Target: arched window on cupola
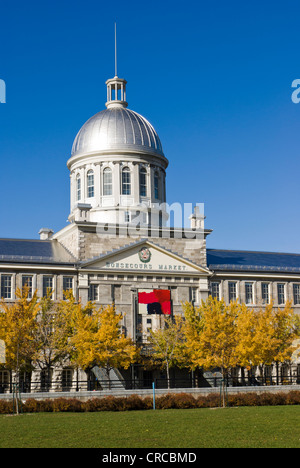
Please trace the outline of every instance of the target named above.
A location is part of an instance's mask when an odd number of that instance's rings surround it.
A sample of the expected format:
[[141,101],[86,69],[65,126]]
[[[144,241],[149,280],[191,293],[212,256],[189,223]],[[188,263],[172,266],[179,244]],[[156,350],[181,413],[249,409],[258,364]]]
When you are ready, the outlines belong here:
[[127,167],[125,167],[122,171],[122,195],[131,195],[131,176],[130,169]]
[[145,197],[147,196],[147,171],[143,166],[140,171],[140,196]]
[[93,198],[94,196],[94,172],[91,170],[89,170],[87,174],[87,197],[89,198]]
[[103,195],[106,196],[112,195],[112,170],[109,168],[105,168],[103,172]]
[[76,179],[76,199],[77,201],[81,200],[81,179],[79,174],[77,174]]

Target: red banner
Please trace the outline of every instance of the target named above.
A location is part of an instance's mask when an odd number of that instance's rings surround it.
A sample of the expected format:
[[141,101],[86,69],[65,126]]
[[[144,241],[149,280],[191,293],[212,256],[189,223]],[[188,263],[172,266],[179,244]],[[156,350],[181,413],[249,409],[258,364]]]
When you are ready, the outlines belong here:
[[165,290],[157,289],[148,293],[144,292],[138,293],[138,303],[141,304],[151,304],[158,303],[160,304],[162,313],[166,315],[170,315],[171,313],[171,301],[170,290]]

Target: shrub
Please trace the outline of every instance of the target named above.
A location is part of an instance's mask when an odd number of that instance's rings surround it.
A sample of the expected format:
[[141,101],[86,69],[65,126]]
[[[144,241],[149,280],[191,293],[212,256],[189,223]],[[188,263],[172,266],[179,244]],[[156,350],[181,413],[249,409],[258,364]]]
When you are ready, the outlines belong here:
[[13,404],[12,400],[0,400],[0,414],[13,414]]
[[143,405],[145,410],[153,409],[153,398],[151,397],[146,397],[144,398],[143,399]]
[[298,391],[292,390],[286,394],[286,400],[285,404],[292,405],[299,405],[300,403],[300,391]]
[[92,398],[83,403],[85,411],[90,412],[96,412],[100,410],[99,408],[100,406],[100,398]]
[[42,400],[38,403],[40,403],[40,411],[43,412],[53,412],[53,406],[54,400],[48,399],[44,400]]
[[199,408],[211,408],[218,407],[220,404],[220,395],[217,393],[211,393],[213,394],[209,394],[206,396],[198,396],[196,400],[196,406]]
[[174,404],[175,402],[175,407],[179,409],[183,409],[192,408],[196,407],[196,401],[194,397],[192,395],[184,393],[180,393],[176,395],[175,394]]
[[172,394],[167,394],[156,398],[155,403],[156,408],[159,409],[170,409],[175,408],[175,396]]
[[[28,398],[22,406],[22,410],[27,413],[44,412],[74,412],[117,411],[148,410],[153,408],[153,400],[150,396],[143,398],[137,395],[131,395],[127,397],[119,397],[109,396],[101,398],[92,398],[84,402],[74,398],[58,398],[42,400],[36,400],[33,398]],[[294,390],[287,393],[283,392],[272,393],[264,392],[259,394],[254,392],[244,393],[228,394],[227,400],[228,406],[232,407],[245,406],[296,405],[300,405],[300,391]],[[196,398],[189,394],[185,393],[163,395],[156,398],[156,409],[163,409],[211,408],[220,406],[220,394],[217,392],[205,396],[201,395]],[[13,400],[0,400],[0,414],[13,414]]]
[[23,405],[23,412],[30,413],[35,413],[41,411],[41,406],[42,406],[40,401],[33,398],[30,398],[26,400],[26,401]]
[[117,402],[115,397],[111,396],[107,396],[107,397],[97,399],[97,411],[117,411]]
[[141,410],[145,409],[145,406],[142,398],[137,395],[130,395],[130,396],[124,399],[123,400],[122,404],[123,408],[122,409],[126,411],[127,410]]
[[234,395],[230,394],[228,396],[228,406],[234,407],[243,406],[260,406],[260,395],[254,392],[250,392],[248,393],[238,393]]
[[82,404],[80,400],[73,398],[69,399],[65,398],[58,398],[53,400],[53,412],[81,412],[82,410]]

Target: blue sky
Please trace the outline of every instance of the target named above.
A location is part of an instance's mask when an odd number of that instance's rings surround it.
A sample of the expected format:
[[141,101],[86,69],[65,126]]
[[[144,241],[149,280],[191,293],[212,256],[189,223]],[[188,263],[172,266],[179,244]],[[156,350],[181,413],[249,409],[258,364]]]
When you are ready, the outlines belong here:
[[1,216],[0,237],[37,238],[40,227],[49,227],[56,231],[64,227],[69,213],[69,175],[66,165],[75,136],[86,120],[105,107],[106,93],[105,81],[114,76],[114,21],[118,28],[118,75],[128,81],[127,96],[129,107],[145,116],[157,130],[170,163],[167,174],[167,202],[205,203],[206,227],[214,229],[208,240],[208,247],[250,250],[300,252],[299,179],[300,105],[292,102],[292,81],[300,77],[299,29],[300,5],[298,1],[213,1],[129,1],[75,0],[29,1],[1,1],[0,58],[0,79],[5,80],[7,88],[6,104],[0,104],[0,153],[1,163],[0,184]]

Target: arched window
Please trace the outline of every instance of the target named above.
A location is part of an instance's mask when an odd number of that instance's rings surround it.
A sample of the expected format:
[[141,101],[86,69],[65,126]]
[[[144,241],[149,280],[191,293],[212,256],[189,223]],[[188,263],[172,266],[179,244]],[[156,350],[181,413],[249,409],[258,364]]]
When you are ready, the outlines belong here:
[[147,171],[145,168],[141,168],[140,173],[140,196],[147,196]]
[[77,201],[81,200],[81,179],[79,173],[76,178],[76,199]]
[[112,170],[109,168],[105,168],[103,172],[103,195],[105,196],[112,195]]
[[155,199],[159,199],[159,176],[158,172],[155,172],[154,179],[154,193]]
[[90,198],[94,197],[94,173],[91,169],[87,174],[87,197]]
[[125,167],[122,171],[122,195],[130,195],[131,193],[131,178],[130,169],[127,167]]

